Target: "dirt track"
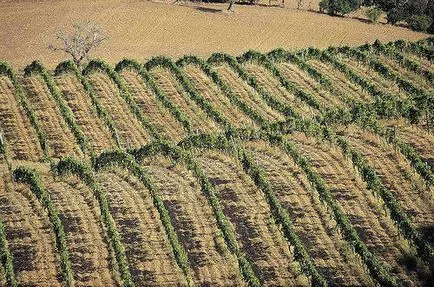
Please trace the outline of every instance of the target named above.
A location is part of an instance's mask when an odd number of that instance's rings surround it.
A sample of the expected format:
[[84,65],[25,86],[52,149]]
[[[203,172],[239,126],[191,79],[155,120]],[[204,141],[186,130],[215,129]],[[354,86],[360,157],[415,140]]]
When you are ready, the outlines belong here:
[[[425,34],[412,32],[406,29],[384,25],[375,25],[367,24],[355,19],[340,18],[287,8],[237,5],[235,13],[221,12],[226,9],[227,4],[204,4],[200,7],[191,5],[187,6],[171,5],[134,0],[130,1],[109,0],[105,1],[49,1],[43,2],[23,1],[8,1],[0,0],[0,59],[8,61],[16,68],[22,68],[35,59],[41,59],[50,69],[67,55],[48,51],[47,46],[54,41],[54,35],[57,30],[67,27],[72,21],[87,19],[99,22],[108,33],[110,39],[93,53],[92,57],[100,57],[114,63],[125,57],[131,57],[140,60],[159,54],[177,57],[191,53],[206,57],[217,50],[234,54],[238,54],[250,49],[267,51],[277,47],[292,48],[311,46],[322,48],[332,45],[348,44],[353,45],[371,42],[378,38],[385,41],[396,39],[417,39],[425,37]],[[291,0],[286,3],[287,7],[293,7]]]

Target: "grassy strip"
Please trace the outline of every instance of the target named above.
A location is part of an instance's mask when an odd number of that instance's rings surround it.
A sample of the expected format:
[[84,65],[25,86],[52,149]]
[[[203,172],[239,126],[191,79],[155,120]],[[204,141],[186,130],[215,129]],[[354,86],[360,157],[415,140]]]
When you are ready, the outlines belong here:
[[134,115],[139,121],[142,125],[150,134],[153,138],[157,139],[161,138],[156,128],[142,112],[140,108],[137,104],[133,99],[128,90],[122,78],[113,70],[109,64],[102,60],[91,60],[87,65],[81,73],[85,76],[97,71],[104,73],[115,83],[119,90],[121,96],[125,101]]
[[168,142],[155,142],[131,152],[139,162],[143,160],[144,157],[152,155],[161,154],[172,159],[173,161],[182,163],[187,169],[191,171],[198,180],[201,186],[202,191],[206,196],[208,201],[211,206],[216,217],[217,223],[223,234],[226,243],[230,251],[237,256],[240,271],[248,286],[262,286],[255,274],[250,263],[245,256],[245,255],[239,248],[235,234],[229,222],[223,212],[213,186],[202,169],[190,153],[179,147],[175,146]]
[[77,124],[73,114],[69,107],[65,103],[63,99],[60,91],[56,85],[52,77],[45,68],[39,61],[34,61],[24,69],[25,76],[29,76],[33,74],[37,74],[41,76],[47,86],[59,109],[60,113],[75,137],[83,153],[86,153],[87,147],[87,139],[80,128]]
[[294,246],[294,257],[296,261],[300,263],[301,268],[306,276],[311,279],[312,286],[327,286],[327,282],[321,274],[317,270],[303,244],[296,232],[288,214],[284,207],[282,207],[264,173],[256,163],[254,159],[241,147],[234,144],[224,136],[217,136],[201,135],[188,138],[179,145],[188,149],[197,148],[217,149],[228,153],[242,163],[244,171],[248,174],[259,188],[263,191],[271,212],[276,223],[281,226],[285,237],[290,244]]
[[168,69],[172,73],[183,88],[196,103],[200,107],[205,111],[207,115],[220,125],[225,128],[232,128],[231,124],[228,121],[219,111],[215,109],[209,101],[202,97],[185,74],[176,65],[171,59],[163,56],[159,56],[152,58],[143,65],[148,71],[154,67],[160,67]]
[[73,271],[71,265],[69,251],[67,245],[66,234],[57,209],[51,199],[49,194],[43,186],[38,175],[35,170],[24,167],[19,167],[13,171],[14,180],[17,182],[24,183],[28,185],[33,193],[41,204],[46,210],[55,235],[56,249],[60,257],[60,263],[62,279],[67,286],[73,286],[74,284]]
[[[256,89],[258,93],[267,104],[273,109],[283,114],[286,118],[298,116],[297,112],[290,106],[282,103],[276,100],[273,95],[271,95],[264,90],[257,82],[256,78],[249,75],[247,71],[238,63],[237,59],[227,54],[221,53],[213,53],[207,62],[211,64],[227,63],[239,76],[243,80]],[[256,58],[259,54],[253,51],[249,51],[242,56],[242,59],[246,61],[251,58]],[[272,71],[280,75],[280,73],[277,69]],[[301,95],[303,98],[304,92],[300,93],[295,96]],[[286,84],[291,85],[291,82]]]
[[69,60],[58,64],[55,70],[55,75],[57,76],[61,75],[65,73],[71,73],[79,80],[82,85],[84,89],[88,94],[96,111],[98,116],[102,119],[109,130],[118,147],[120,147],[120,141],[113,120],[107,111],[102,105],[99,100],[96,94],[88,80],[81,74],[78,68],[73,61]]
[[210,77],[217,86],[223,93],[227,97],[228,97],[231,103],[236,106],[248,116],[261,126],[266,124],[266,122],[260,114],[256,111],[250,107],[236,95],[234,93],[230,87],[222,81],[220,77],[216,71],[212,70],[210,65],[202,59],[196,56],[192,55],[181,57],[176,63],[180,68],[184,67],[190,64],[195,65],[201,69],[208,77]]
[[61,175],[73,174],[82,180],[92,191],[94,196],[98,202],[101,214],[101,218],[107,231],[110,243],[114,251],[116,260],[121,276],[123,286],[128,287],[134,286],[127,262],[124,248],[121,242],[121,239],[116,227],[113,219],[110,213],[110,208],[105,194],[100,187],[96,180],[90,167],[83,163],[69,157],[65,157],[60,160],[58,164],[53,166],[53,169],[56,174]]
[[48,151],[49,147],[46,134],[44,132],[31,104],[29,103],[21,86],[18,81],[17,77],[13,70],[8,63],[0,61],[0,75],[4,75],[8,77],[12,83],[16,91],[18,96],[17,100],[24,110],[32,125],[36,132],[38,137],[39,143],[43,151],[45,156],[48,156]]
[[191,124],[186,114],[168,97],[165,94],[157,85],[152,77],[147,70],[143,68],[141,64],[135,60],[125,59],[116,64],[115,71],[119,73],[126,69],[132,70],[138,73],[141,77],[148,87],[150,87],[156,97],[169,111],[173,116],[176,119],[182,124],[186,133],[191,133]]
[[97,171],[108,166],[116,165],[126,169],[139,179],[150,192],[153,199],[154,206],[158,211],[161,220],[171,245],[178,265],[181,269],[186,277],[189,283],[192,283],[187,256],[186,252],[180,243],[171,221],[169,214],[151,178],[147,173],[146,170],[139,165],[132,156],[122,151],[114,151],[110,152],[104,152],[94,160],[94,167]]
[[10,251],[6,234],[3,223],[2,222],[0,218],[0,257],[1,263],[5,271],[5,275],[7,283],[7,286],[11,287],[15,287],[18,286],[18,283],[15,276],[13,262],[13,257]]

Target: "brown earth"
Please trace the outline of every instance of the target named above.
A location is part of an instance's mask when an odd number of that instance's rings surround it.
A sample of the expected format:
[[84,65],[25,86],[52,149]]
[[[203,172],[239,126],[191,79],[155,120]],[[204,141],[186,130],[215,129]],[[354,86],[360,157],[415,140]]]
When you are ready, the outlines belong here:
[[[320,48],[336,45],[356,45],[371,42],[378,38],[383,41],[402,39],[414,40],[426,37],[426,34],[413,32],[408,29],[386,25],[372,25],[356,19],[333,17],[304,10],[295,10],[295,0],[287,1],[286,8],[274,7],[237,5],[235,13],[226,12],[227,4],[193,4],[171,5],[138,0],[124,1],[113,0],[103,1],[9,1],[0,0],[0,59],[8,61],[16,68],[21,68],[37,58],[42,61],[51,69],[61,60],[66,58],[66,54],[51,51],[47,48],[49,44],[55,43],[55,33],[60,29],[68,29],[71,22],[79,20],[90,20],[99,23],[107,32],[109,40],[92,53],[91,57],[100,57],[114,63],[125,57],[135,58],[141,60],[159,54],[177,57],[187,54],[195,54],[205,57],[216,51],[222,51],[234,54],[239,54],[249,49],[268,51],[277,47],[294,48],[313,46]],[[279,2],[273,1],[273,5]]]

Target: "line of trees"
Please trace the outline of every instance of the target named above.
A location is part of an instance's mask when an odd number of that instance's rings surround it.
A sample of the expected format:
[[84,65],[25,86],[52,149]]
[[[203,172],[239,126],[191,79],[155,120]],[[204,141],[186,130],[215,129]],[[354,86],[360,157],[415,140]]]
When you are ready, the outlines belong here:
[[[341,15],[345,15],[358,9],[362,6],[370,6],[379,11],[383,11],[386,15],[387,22],[394,25],[400,22],[406,22],[409,27],[414,30],[434,33],[434,1],[430,0],[322,0],[319,4],[320,11],[333,16]],[[376,13],[376,18],[378,18],[378,13]]]

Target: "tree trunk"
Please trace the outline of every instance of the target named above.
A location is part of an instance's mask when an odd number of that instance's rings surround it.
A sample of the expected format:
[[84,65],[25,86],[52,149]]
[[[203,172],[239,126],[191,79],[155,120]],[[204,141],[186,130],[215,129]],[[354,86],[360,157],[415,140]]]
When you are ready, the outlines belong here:
[[229,6],[227,10],[233,12],[234,10],[234,8],[235,0],[229,0]]

